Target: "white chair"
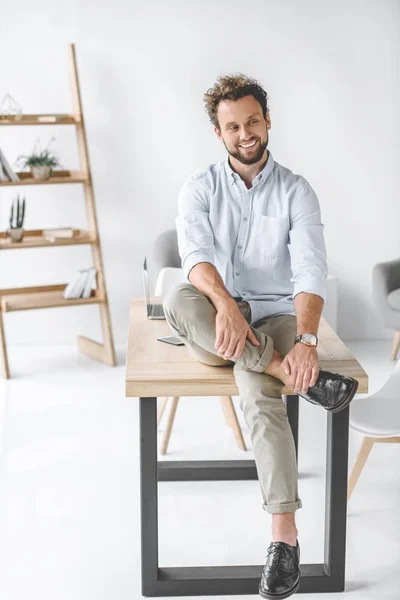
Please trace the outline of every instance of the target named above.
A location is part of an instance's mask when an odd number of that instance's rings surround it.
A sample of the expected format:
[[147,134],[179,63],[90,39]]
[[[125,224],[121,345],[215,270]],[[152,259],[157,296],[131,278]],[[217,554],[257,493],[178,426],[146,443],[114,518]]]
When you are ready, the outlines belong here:
[[400,359],[393,370],[386,384],[376,393],[366,398],[353,401],[350,406],[350,428],[364,436],[359,452],[350,474],[348,486],[348,501],[374,444],[375,443],[400,443]]
[[[163,297],[170,288],[174,285],[186,281],[184,274],[183,269],[175,267],[163,267],[159,272],[156,283],[155,290],[155,296],[159,296]],[[235,409],[231,396],[221,396],[220,401],[225,417],[226,423],[232,430],[238,446],[240,450],[247,450],[246,446],[237,417]],[[160,449],[160,454],[166,454],[179,399],[179,397],[171,397],[171,406],[161,444]],[[161,398],[158,408],[157,421],[157,425],[159,425],[169,398]]]

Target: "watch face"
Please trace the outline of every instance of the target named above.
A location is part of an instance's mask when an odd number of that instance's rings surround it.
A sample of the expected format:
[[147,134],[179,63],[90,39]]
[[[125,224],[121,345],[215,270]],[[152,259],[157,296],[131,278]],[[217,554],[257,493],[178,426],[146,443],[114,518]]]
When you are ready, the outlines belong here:
[[302,339],[306,342],[311,344],[315,344],[317,343],[317,339],[315,335],[305,333],[307,334],[303,334]]

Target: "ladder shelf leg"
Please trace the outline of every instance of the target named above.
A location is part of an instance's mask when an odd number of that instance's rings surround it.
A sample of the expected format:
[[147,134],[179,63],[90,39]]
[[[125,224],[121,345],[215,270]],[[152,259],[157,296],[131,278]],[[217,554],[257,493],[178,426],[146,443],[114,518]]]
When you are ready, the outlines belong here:
[[6,379],[10,379],[10,374],[8,360],[6,345],[4,328],[2,311],[0,309],[0,376]]
[[99,305],[104,344],[99,344],[83,336],[78,337],[78,347],[84,353],[111,366],[116,366],[115,349],[104,273],[104,269],[98,229],[93,183],[92,179],[82,106],[78,74],[74,44],[70,44],[70,74],[74,116],[77,120],[76,129],[78,147],[81,169],[86,175],[86,180],[83,187],[88,225],[90,231],[97,241],[91,245],[93,264],[97,271],[97,279],[98,289],[104,298],[104,302]]

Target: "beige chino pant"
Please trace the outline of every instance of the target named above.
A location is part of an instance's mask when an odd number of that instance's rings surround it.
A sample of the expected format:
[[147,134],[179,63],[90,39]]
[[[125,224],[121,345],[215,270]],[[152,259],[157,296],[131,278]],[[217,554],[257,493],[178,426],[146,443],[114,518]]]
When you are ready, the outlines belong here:
[[[190,354],[198,361],[208,365],[225,367],[232,366],[239,393],[239,402],[246,424],[250,431],[253,452],[263,499],[263,509],[269,513],[280,513],[293,512],[302,507],[298,494],[296,457],[293,437],[289,423],[285,404],[281,394],[284,384],[277,379],[262,372],[271,361],[274,348],[284,356],[292,349],[296,333],[296,317],[292,315],[281,315],[264,318],[253,324],[251,328],[261,346],[254,346],[247,338],[241,358],[234,360],[226,360],[217,354],[215,347],[216,331],[215,320],[217,312],[211,300],[190,283],[181,283],[169,289],[164,298],[163,305],[166,318],[171,331],[185,343]],[[235,299],[242,315],[250,324],[251,316],[251,309],[248,303],[239,299]]]

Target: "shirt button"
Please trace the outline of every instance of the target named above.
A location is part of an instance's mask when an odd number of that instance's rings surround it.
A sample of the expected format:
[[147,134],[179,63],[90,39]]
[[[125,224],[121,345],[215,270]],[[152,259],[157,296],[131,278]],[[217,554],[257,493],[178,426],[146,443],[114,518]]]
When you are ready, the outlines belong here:
[[238,247],[239,250],[243,248],[242,247],[240,244]]
[[236,272],[236,276],[239,276],[239,272]]
[[245,216],[243,220],[243,221],[247,221],[248,220]]

